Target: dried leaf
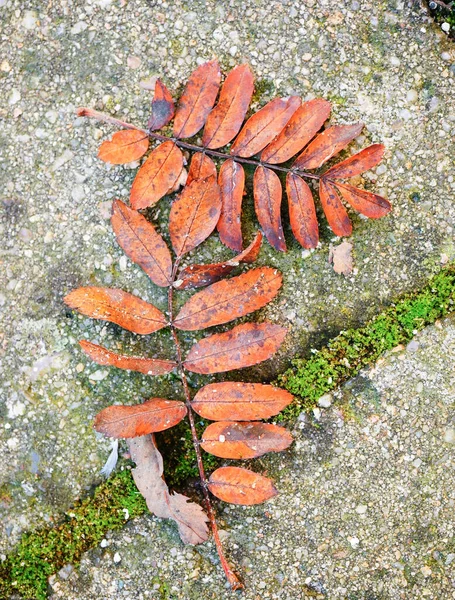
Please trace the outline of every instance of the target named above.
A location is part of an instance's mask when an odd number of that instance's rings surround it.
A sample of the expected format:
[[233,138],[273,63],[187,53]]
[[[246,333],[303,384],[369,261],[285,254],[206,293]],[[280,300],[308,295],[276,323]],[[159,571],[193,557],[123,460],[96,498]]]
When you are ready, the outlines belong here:
[[210,477],[208,486],[211,493],[223,501],[235,504],[246,505],[260,504],[276,495],[277,491],[271,480],[265,477],[247,469],[236,467],[221,467],[214,472]]
[[353,177],[371,169],[381,162],[385,150],[385,146],[381,144],[374,144],[349,157],[345,160],[330,168],[324,175],[324,177],[330,179],[341,178],[341,179]]
[[131,190],[130,201],[132,208],[137,210],[153,206],[157,202],[174,186],[180,175],[183,167],[183,154],[173,141],[166,141],[153,150],[138,172],[134,180]]
[[346,236],[350,236],[352,232],[352,225],[346,210],[341,201],[334,185],[326,180],[320,179],[319,192],[321,204],[327,219],[329,226],[336,235],[341,237]]
[[317,217],[313,197],[311,191],[307,183],[300,177],[292,173],[288,173],[286,179],[286,187],[288,200],[290,224],[295,237],[300,244],[305,248],[313,248],[317,247],[319,236]]
[[206,179],[193,181],[190,185],[185,187],[181,194],[174,202],[171,208],[169,220],[169,232],[175,253],[179,257],[193,249],[204,241],[213,231],[220,216],[221,206],[220,190],[215,177],[212,176]]
[[268,359],[276,352],[283,342],[287,332],[285,328],[266,322],[261,324],[249,323],[237,326],[227,332],[206,337],[193,345],[184,363],[185,368],[193,372],[207,374],[221,372],[247,367]]
[[187,179],[185,184],[188,185],[195,180],[205,179],[211,176],[217,176],[217,170],[215,164],[212,159],[207,156],[204,152],[197,152],[192,157]]
[[71,308],[75,309],[87,316],[112,322],[134,333],[141,334],[149,334],[159,330],[167,325],[167,320],[164,314],[151,304],[131,294],[119,289],[96,287],[82,287],[73,291],[64,298],[64,302]]
[[263,151],[261,155],[261,161],[273,164],[283,163],[293,157],[296,153],[300,152],[319,130],[330,115],[331,107],[330,103],[321,98],[316,98],[305,103],[297,109],[285,127],[281,132]]
[[138,465],[132,471],[133,478],[139,491],[145,499],[150,512],[161,518],[169,518],[174,520],[177,524],[180,536],[184,543],[194,545],[202,543],[208,539],[207,516],[199,505],[190,501],[186,496],[177,493],[171,494],[163,478],[163,460],[154,442],[153,436],[144,436],[127,441],[132,460]]
[[202,435],[201,446],[207,452],[221,458],[236,459],[249,459],[258,457],[269,452],[281,452],[290,446],[293,440],[291,434],[284,428],[276,425],[259,422],[235,422],[229,421],[214,423],[208,426]]
[[258,220],[268,241],[276,250],[286,252],[286,245],[281,220],[281,209],[282,191],[281,182],[275,172],[262,166],[258,166],[255,172],[253,181],[255,210]]
[[345,201],[349,203],[355,210],[368,217],[373,219],[380,218],[389,213],[392,207],[388,200],[380,196],[369,191],[357,188],[345,183],[336,182],[336,187],[340,192]]
[[154,432],[163,431],[172,427],[179,423],[187,415],[187,408],[183,402],[174,401],[158,398],[153,398],[141,404],[132,406],[115,405],[107,407],[98,413],[95,419],[94,428],[99,432],[113,438],[130,438],[145,435]]
[[315,169],[320,167],[332,157],[342,150],[355,138],[359,135],[363,128],[363,123],[349,125],[337,125],[328,128],[315,138],[304,150],[295,161],[293,166],[302,169]]
[[202,144],[206,147],[212,149],[220,148],[230,142],[236,135],[239,131],[247,111],[253,93],[254,85],[254,78],[249,66],[245,63],[232,69],[226,78],[220,92],[219,102],[211,112],[208,117],[204,131],[202,140]]
[[114,164],[126,164],[137,160],[145,154],[149,145],[149,140],[147,135],[143,131],[135,130],[123,130],[114,133],[111,140],[104,141],[99,148],[98,158],[107,163]]
[[329,262],[333,263],[333,268],[336,273],[345,275],[346,276],[352,272],[353,268],[352,248],[352,244],[348,242],[343,242],[336,247],[330,249]]
[[85,353],[98,364],[112,366],[123,369],[135,371],[151,376],[162,375],[169,373],[177,366],[177,363],[167,360],[126,356],[120,355],[110,351],[103,347],[82,339],[79,343]]
[[192,296],[186,303],[175,318],[173,324],[177,329],[186,330],[198,330],[225,323],[257,310],[270,302],[277,295],[282,283],[282,275],[276,270],[269,267],[263,267],[250,270],[237,277],[215,283]]
[[183,93],[179,101],[174,122],[173,135],[178,138],[189,138],[196,134],[203,126],[215,102],[218,93],[221,76],[220,69],[217,60],[213,60],[198,67],[191,75]]
[[113,210],[111,222],[118,242],[130,259],[141,267],[156,285],[166,287],[170,285],[172,268],[172,261],[170,252],[162,237],[156,231],[152,224],[138,212],[131,209],[125,204],[119,200],[115,200],[113,204]]
[[281,131],[301,104],[301,99],[295,95],[286,99],[276,98],[270,102],[248,119],[232,146],[230,151],[232,155],[243,157],[250,157],[259,152],[277,136]]
[[155,83],[154,94],[151,105],[152,113],[147,126],[150,131],[158,130],[164,127],[172,120],[175,111],[173,99],[169,91],[163,82],[158,78]]
[[229,260],[224,262],[205,265],[190,265],[182,270],[179,274],[178,280],[173,285],[178,289],[198,288],[206,286],[219,280],[230,273],[241,263],[251,263],[255,261],[259,253],[262,241],[262,235],[259,231],[254,240],[243,252]]
[[222,382],[206,385],[198,391],[192,402],[192,407],[195,412],[204,418],[217,421],[227,420],[248,421],[262,419],[267,419],[279,413],[292,402],[293,397],[289,392],[271,385],[237,382]]
[[217,227],[222,243],[236,251],[241,251],[242,247],[241,214],[242,201],[244,192],[245,178],[244,168],[238,163],[231,159],[224,162],[220,169],[218,182],[220,187],[222,204],[221,215]]

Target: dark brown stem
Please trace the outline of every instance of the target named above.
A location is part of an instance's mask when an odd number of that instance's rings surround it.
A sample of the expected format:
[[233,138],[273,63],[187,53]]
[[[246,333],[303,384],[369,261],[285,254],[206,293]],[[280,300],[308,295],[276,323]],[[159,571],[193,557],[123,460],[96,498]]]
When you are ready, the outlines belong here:
[[197,435],[191,401],[191,396],[183,362],[180,342],[175,328],[172,323],[173,319],[173,286],[181,257],[178,257],[175,262],[168,291],[168,306],[170,325],[172,334],[176,349],[179,374],[183,385],[185,397],[185,401],[188,411],[188,417],[194,446],[196,454],[198,469],[206,507],[207,515],[209,519],[213,536],[222,567],[227,579],[233,590],[242,589],[244,586],[231,568],[224,554],[213,508],[211,502],[207,481],[200,448],[200,442]]
[[78,108],[77,115],[96,119],[116,126],[121,128],[132,129],[140,131],[150,138],[162,141],[173,141],[178,147],[195,152],[202,152],[210,156],[224,160],[231,159],[239,163],[265,167],[273,170],[288,173],[294,173],[302,177],[317,180],[322,176],[302,171],[297,168],[288,168],[252,159],[244,158],[227,154],[214,150],[184,142],[176,138],[159,134],[139,128],[132,124],[120,120],[100,112],[87,108]]

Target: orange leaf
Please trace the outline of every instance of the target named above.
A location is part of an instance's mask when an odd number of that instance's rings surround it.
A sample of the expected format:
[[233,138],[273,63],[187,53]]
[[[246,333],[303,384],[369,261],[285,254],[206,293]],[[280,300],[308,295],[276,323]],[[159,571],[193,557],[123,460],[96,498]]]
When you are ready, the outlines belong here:
[[144,358],[119,355],[103,347],[82,339],[79,343],[83,350],[92,360],[101,365],[113,366],[118,368],[135,371],[148,375],[163,375],[171,372],[177,365],[175,362],[167,360]]
[[137,160],[143,156],[147,150],[149,145],[149,140],[147,135],[143,131],[135,130],[123,130],[114,133],[111,140],[104,141],[99,148],[98,158],[110,164],[126,164]]
[[386,199],[369,191],[357,188],[345,183],[338,183],[337,181],[336,186],[340,192],[345,201],[349,203],[355,210],[368,217],[375,219],[380,218],[389,213],[392,208],[390,202]]
[[250,366],[268,359],[276,352],[283,342],[287,332],[284,327],[265,322],[260,324],[250,323],[237,326],[227,332],[206,337],[195,344],[191,349],[184,363],[185,368],[193,372],[204,374],[223,372]]
[[230,150],[231,154],[242,157],[250,157],[259,152],[277,136],[290,119],[301,103],[301,99],[295,95],[287,99],[276,98],[270,102],[248,119],[235,141]]
[[258,220],[268,241],[276,250],[286,252],[286,245],[281,220],[281,209],[282,191],[281,182],[275,172],[262,166],[258,166],[255,171],[253,184],[255,209]]
[[221,206],[220,190],[215,177],[213,176],[205,179],[193,181],[190,185],[185,187],[180,195],[174,202],[171,208],[169,219],[169,232],[175,253],[179,257],[195,248],[205,240],[213,231],[220,216]]
[[168,89],[160,79],[157,79],[155,85],[154,96],[151,105],[152,113],[147,125],[149,131],[159,130],[171,121],[175,112],[173,99]]
[[349,157],[345,160],[330,168],[323,176],[330,179],[341,178],[349,178],[360,174],[372,168],[381,162],[385,150],[385,146],[381,144],[374,144]]
[[319,188],[320,201],[330,227],[335,234],[340,237],[346,236],[350,236],[352,232],[352,225],[346,210],[341,201],[336,190],[335,186],[331,183],[321,178]]
[[216,166],[212,159],[202,152],[196,152],[192,157],[187,179],[185,184],[188,185],[194,180],[206,179],[208,177],[212,176],[212,175],[216,177],[217,173]]
[[282,283],[282,275],[276,270],[269,267],[261,267],[246,272],[239,276],[215,283],[191,297],[182,308],[174,320],[173,324],[177,329],[186,330],[198,330],[225,323],[257,310],[270,302],[277,295]]
[[276,495],[277,491],[271,480],[250,470],[238,467],[221,467],[214,472],[210,477],[208,486],[211,493],[223,501],[235,504],[246,505],[260,504]]
[[224,162],[220,169],[218,182],[220,187],[222,204],[221,216],[218,222],[217,227],[222,243],[236,251],[241,251],[242,247],[241,214],[241,209],[244,190],[245,178],[244,168],[238,163],[231,159]]
[[313,140],[297,158],[293,166],[302,169],[315,169],[320,167],[327,161],[347,146],[353,139],[359,135],[363,128],[363,123],[349,125],[337,125],[326,129]]
[[167,320],[164,314],[154,306],[131,294],[119,289],[96,287],[82,287],[71,292],[64,298],[64,302],[70,307],[77,310],[87,316],[112,322],[134,333],[141,334],[149,334],[161,329],[167,325]]
[[292,173],[288,173],[286,179],[286,187],[288,200],[290,224],[295,237],[300,244],[305,248],[313,248],[317,247],[319,236],[317,219],[313,197],[310,189],[307,183],[300,177]]
[[197,133],[203,126],[215,102],[218,93],[221,76],[220,68],[216,59],[199,66],[191,75],[179,102],[176,113],[174,122],[173,135],[178,138],[186,138],[191,137]]
[[179,274],[178,280],[173,285],[178,289],[183,289],[203,287],[219,280],[227,275],[241,263],[251,263],[255,261],[259,253],[262,241],[262,235],[259,231],[254,240],[245,250],[235,257],[225,262],[203,265],[190,265],[182,270]]
[[111,222],[118,242],[130,259],[141,267],[156,285],[163,287],[170,286],[172,266],[172,261],[169,249],[161,236],[156,231],[151,223],[139,213],[131,209],[125,204],[119,200],[115,200],[113,204],[113,211]]
[[219,102],[211,112],[208,117],[204,131],[202,140],[202,144],[206,147],[212,149],[220,148],[230,142],[239,131],[251,100],[254,87],[254,78],[249,66],[245,63],[232,69],[226,78],[220,92]]
[[102,410],[95,418],[94,427],[97,431],[110,437],[119,438],[131,438],[169,429],[179,423],[185,416],[187,412],[187,408],[183,402],[173,401],[157,398],[153,398],[141,404],[132,406],[110,406]]
[[132,208],[138,210],[152,206],[172,188],[180,176],[183,166],[183,154],[173,141],[166,141],[153,150],[138,172],[134,180],[131,190],[130,200]]
[[214,384],[208,384],[198,391],[192,402],[192,407],[195,412],[204,418],[217,421],[227,420],[248,421],[262,419],[267,419],[279,413],[292,402],[293,397],[289,392],[271,385],[235,382],[223,382]]
[[258,457],[269,452],[279,452],[289,447],[293,440],[291,434],[284,428],[276,425],[259,422],[234,422],[230,421],[214,423],[208,426],[202,435],[201,446],[207,452],[221,458],[238,459],[249,459]]
[[316,98],[305,103],[297,109],[285,127],[281,132],[263,151],[261,155],[261,161],[276,164],[284,162],[288,160],[302,149],[315,135],[330,115],[331,107],[330,103],[325,100],[320,98]]

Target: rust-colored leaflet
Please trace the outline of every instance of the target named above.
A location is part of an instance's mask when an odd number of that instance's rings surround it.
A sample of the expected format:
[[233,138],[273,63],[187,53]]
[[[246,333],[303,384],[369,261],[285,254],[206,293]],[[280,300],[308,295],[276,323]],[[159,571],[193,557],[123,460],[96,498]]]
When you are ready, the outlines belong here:
[[362,150],[330,168],[324,175],[324,177],[331,179],[341,178],[342,179],[356,176],[374,167],[381,162],[385,150],[385,146],[381,144],[374,144]]
[[136,211],[131,209],[126,204],[116,199],[113,203],[113,210],[111,220],[112,226],[118,242],[130,259],[141,267],[156,285],[163,287],[169,286],[171,281],[172,261],[170,252],[161,235],[157,233],[154,227],[146,218]]
[[107,407],[98,413],[95,419],[94,428],[99,432],[113,438],[131,438],[165,430],[174,426],[184,418],[187,412],[187,408],[183,402],[169,400],[158,398],[153,398],[141,404],[132,406],[123,406],[115,405]]
[[293,440],[291,434],[284,428],[276,425],[259,422],[236,422],[230,421],[214,423],[208,426],[202,435],[201,446],[207,452],[221,458],[236,459],[249,459],[258,457],[269,452],[281,452],[290,446]]
[[253,185],[255,211],[259,222],[269,243],[278,251],[286,252],[286,244],[281,219],[281,209],[282,191],[281,182],[275,172],[262,166],[258,166],[255,171]]
[[151,376],[163,375],[171,372],[178,365],[173,361],[158,359],[127,356],[117,354],[101,346],[82,339],[79,343],[84,353],[97,363],[101,365],[112,366],[122,369],[136,371]]
[[338,182],[335,184],[345,201],[352,206],[355,210],[368,217],[375,219],[383,217],[391,211],[391,204],[387,199],[366,190],[360,189],[348,184]]
[[135,130],[125,130],[114,133],[111,140],[104,141],[99,148],[98,158],[110,164],[126,164],[137,160],[143,156],[147,150],[149,145],[149,141],[148,137],[143,131]]
[[363,128],[363,123],[349,125],[338,125],[327,128],[312,141],[297,158],[293,166],[302,169],[315,169],[320,167],[332,157],[342,150],[355,138],[360,134]]
[[174,121],[173,135],[178,138],[186,138],[191,137],[197,133],[204,125],[209,114],[215,102],[218,93],[221,77],[221,73],[217,60],[213,60],[198,67],[191,75],[183,93],[179,101]]
[[228,322],[261,308],[270,302],[277,294],[282,284],[282,275],[276,270],[269,267],[260,267],[233,278],[215,283],[191,297],[182,308],[172,324],[178,329],[185,330],[198,330]]
[[242,247],[241,212],[245,181],[245,175],[243,167],[232,159],[229,159],[223,163],[220,169],[218,182],[220,187],[222,204],[221,215],[217,224],[217,228],[222,242],[231,249],[237,251],[241,251]]
[[159,330],[167,325],[167,320],[164,314],[151,304],[131,294],[119,289],[96,287],[83,287],[75,290],[65,296],[64,301],[68,306],[87,316],[112,322],[134,333],[141,334],[149,334]]
[[149,131],[158,130],[167,125],[173,118],[175,110],[173,99],[169,91],[163,82],[159,79],[157,79],[155,85],[154,96],[152,100],[151,107],[152,113],[147,125]]
[[195,248],[207,238],[213,231],[220,216],[221,206],[220,190],[215,177],[212,176],[206,179],[193,181],[190,185],[186,187],[172,205],[169,218],[169,231],[171,240],[175,253],[179,257]]
[[277,491],[271,480],[250,470],[238,467],[221,467],[211,474],[208,485],[210,492],[218,498],[226,502],[242,505],[252,505],[259,504],[275,496]]
[[147,159],[140,168],[135,178],[131,189],[130,200],[132,208],[138,210],[152,206],[162,198],[174,185],[180,176],[183,166],[183,155],[180,149],[171,141],[166,141],[153,150]]
[[268,419],[280,412],[293,401],[293,396],[285,390],[271,385],[253,383],[233,382],[222,382],[206,385],[198,391],[192,402],[192,407],[195,412],[204,418],[217,421],[229,420],[244,421],[252,421],[262,419]]
[[320,181],[319,191],[320,201],[330,227],[335,234],[340,237],[346,236],[350,236],[352,232],[352,225],[346,210],[339,197],[335,186],[331,183],[322,179]]
[[296,153],[300,152],[319,130],[330,115],[331,108],[331,104],[322,98],[317,98],[306,102],[297,109],[285,127],[281,132],[263,151],[261,155],[261,161],[274,164],[282,163],[293,157]]
[[184,363],[185,368],[193,372],[204,374],[223,372],[250,366],[268,359],[276,352],[283,342],[287,332],[286,328],[266,322],[261,324],[249,323],[237,326],[227,332],[206,337],[195,344],[191,349]]
[[183,289],[204,287],[213,283],[219,280],[230,273],[241,263],[251,263],[255,261],[259,253],[262,242],[262,235],[259,231],[249,246],[242,252],[228,261],[204,265],[190,265],[180,271],[177,281],[174,283],[174,287],[180,290]]
[[196,180],[205,179],[208,177],[217,175],[217,171],[216,166],[212,159],[202,152],[198,152],[193,155],[191,160],[190,167],[185,185],[189,185],[192,181]]
[[288,173],[286,179],[286,187],[288,200],[290,224],[295,237],[300,244],[305,248],[313,248],[317,247],[319,236],[318,224],[313,197],[310,189],[307,183],[300,177],[292,173]]
[[218,103],[208,116],[202,139],[202,144],[206,147],[212,149],[220,148],[230,142],[239,131],[247,111],[253,93],[254,85],[254,77],[249,66],[245,63],[232,69],[226,78],[222,86]]
[[264,149],[281,131],[301,104],[301,99],[295,95],[287,99],[278,98],[273,100],[248,119],[231,148],[231,154],[242,157],[250,157]]

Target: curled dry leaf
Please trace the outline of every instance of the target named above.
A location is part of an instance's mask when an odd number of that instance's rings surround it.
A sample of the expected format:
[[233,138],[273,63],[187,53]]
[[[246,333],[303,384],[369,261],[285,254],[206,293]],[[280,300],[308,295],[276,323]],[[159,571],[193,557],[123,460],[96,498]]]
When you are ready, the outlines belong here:
[[391,206],[388,200],[376,194],[353,186],[345,183],[336,182],[336,186],[339,191],[346,202],[352,206],[355,210],[368,217],[376,219],[384,216],[391,210]]
[[290,224],[295,237],[300,244],[305,248],[314,248],[318,245],[319,233],[316,212],[313,197],[310,189],[307,183],[300,177],[293,173],[288,173],[286,179],[286,187],[288,200]]
[[260,224],[269,243],[278,251],[286,251],[286,245],[281,220],[281,210],[282,190],[281,183],[276,173],[269,169],[259,165],[256,170],[254,176],[254,199],[256,215]]
[[321,179],[319,189],[320,201],[330,227],[335,234],[340,237],[345,236],[350,236],[352,232],[352,225],[346,210],[341,201],[334,185],[328,181]]
[[236,277],[215,283],[194,295],[187,301],[173,321],[174,328],[185,330],[197,330],[225,323],[257,310],[270,302],[277,294],[282,284],[282,275],[276,270],[268,266],[250,270]]
[[82,349],[92,360],[101,365],[113,366],[122,369],[136,371],[150,376],[163,375],[171,372],[178,365],[174,361],[149,358],[144,358],[120,355],[110,351],[104,347],[82,339],[79,343]]
[[216,166],[212,159],[203,153],[196,153],[192,157],[187,179],[186,184],[189,185],[192,181],[196,180],[205,179],[211,176],[217,177],[217,173]]
[[99,432],[113,438],[130,438],[166,430],[176,425],[186,416],[187,408],[183,402],[174,401],[158,398],[153,398],[141,404],[132,406],[115,405],[107,407],[98,413],[95,419],[94,428]]
[[221,458],[236,459],[249,459],[258,457],[269,452],[281,452],[290,446],[293,440],[291,434],[284,428],[276,425],[259,422],[237,422],[229,421],[214,423],[208,426],[202,435],[201,446],[207,452]]
[[149,141],[148,137],[143,131],[135,130],[123,130],[113,134],[112,139],[102,143],[99,149],[98,157],[105,162],[112,164],[126,164],[137,160],[145,154],[149,145]]
[[262,419],[267,419],[279,413],[292,402],[293,397],[289,392],[271,385],[237,382],[223,382],[214,384],[208,384],[198,391],[192,402],[192,409],[205,419],[220,421],[226,420],[247,421]]
[[259,504],[275,496],[278,493],[271,480],[250,470],[238,467],[221,467],[211,474],[209,481],[209,489],[211,493],[223,501],[235,504],[244,505],[252,505]]
[[356,176],[374,167],[381,162],[385,150],[385,146],[381,144],[374,144],[353,155],[329,169],[324,175],[325,178],[332,179],[340,178],[342,179]]
[[363,123],[349,125],[337,125],[328,128],[316,137],[297,158],[293,166],[302,169],[315,169],[320,167],[332,157],[342,150],[355,138],[360,134],[363,128]]
[[64,298],[64,302],[70,307],[89,317],[112,322],[134,333],[146,335],[159,330],[168,324],[165,315],[153,305],[131,294],[119,289],[96,287],[82,287],[71,292]]
[[221,215],[217,224],[217,228],[222,242],[231,249],[237,251],[241,251],[242,247],[241,214],[242,201],[244,192],[245,178],[245,173],[243,167],[238,163],[231,159],[224,162],[220,169],[218,182],[220,187],[222,204]]
[[147,125],[149,131],[158,130],[167,125],[172,120],[175,111],[173,99],[168,89],[160,79],[157,79],[155,83],[154,94],[151,105],[152,113]]

